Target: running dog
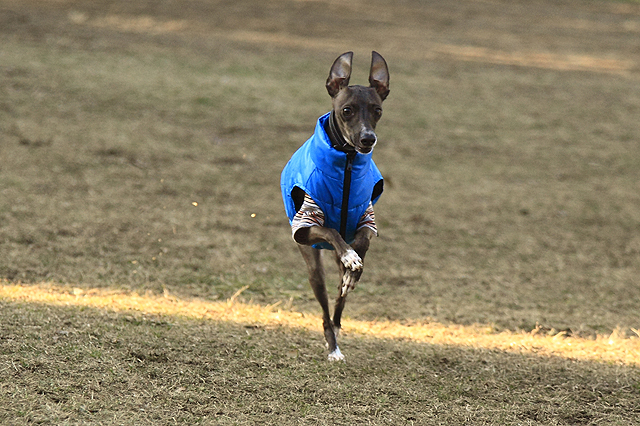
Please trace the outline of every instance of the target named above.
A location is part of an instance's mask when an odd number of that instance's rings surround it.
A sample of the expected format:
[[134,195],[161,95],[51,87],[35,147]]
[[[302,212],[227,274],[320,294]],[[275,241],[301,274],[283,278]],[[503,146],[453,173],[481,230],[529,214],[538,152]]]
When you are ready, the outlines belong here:
[[[335,60],[326,83],[327,90],[332,99],[332,110],[318,119],[314,133],[292,156],[281,174],[281,188],[286,212],[292,228],[292,235],[307,265],[310,284],[323,312],[323,325],[330,361],[345,361],[337,343],[347,294],[354,289],[363,272],[363,261],[372,237],[377,235],[373,206],[383,192],[383,179],[372,158],[372,152],[377,142],[375,127],[382,114],[382,103],[389,94],[389,71],[384,57],[373,51],[369,79],[370,86],[349,85],[353,52],[344,53]],[[333,250],[342,277],[332,319],[330,313],[321,254],[322,249]]]

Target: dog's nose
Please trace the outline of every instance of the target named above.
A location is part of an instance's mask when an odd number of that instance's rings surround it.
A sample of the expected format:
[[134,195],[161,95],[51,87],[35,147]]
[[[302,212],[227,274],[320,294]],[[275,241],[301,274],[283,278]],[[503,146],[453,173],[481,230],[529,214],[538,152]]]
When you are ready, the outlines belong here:
[[360,141],[363,146],[367,147],[371,147],[376,143],[377,139],[376,135],[374,134],[366,134],[361,137]]

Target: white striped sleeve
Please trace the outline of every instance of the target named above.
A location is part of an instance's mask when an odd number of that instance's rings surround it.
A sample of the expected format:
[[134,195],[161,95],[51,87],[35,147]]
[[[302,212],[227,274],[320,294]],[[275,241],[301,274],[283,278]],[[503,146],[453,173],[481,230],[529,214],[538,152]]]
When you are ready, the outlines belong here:
[[320,208],[311,197],[305,194],[303,204],[294,217],[291,224],[292,232],[292,236],[295,241],[295,234],[300,229],[315,226],[324,226],[325,220],[324,214]]

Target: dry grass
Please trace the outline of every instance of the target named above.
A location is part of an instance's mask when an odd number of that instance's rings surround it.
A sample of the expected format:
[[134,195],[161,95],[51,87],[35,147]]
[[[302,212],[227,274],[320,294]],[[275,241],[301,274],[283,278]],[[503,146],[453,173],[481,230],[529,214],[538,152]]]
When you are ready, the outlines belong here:
[[[481,326],[444,325],[432,322],[426,323],[402,324],[391,321],[361,321],[350,319],[344,322],[342,334],[367,337],[373,339],[398,339],[444,346],[456,346],[530,354],[546,357],[553,356],[576,360],[612,363],[630,366],[640,365],[640,336],[629,339],[623,337],[616,331],[610,335],[589,339],[568,336],[565,331],[549,330],[539,327],[529,333],[495,332],[491,327]],[[89,307],[118,312],[133,311],[143,315],[175,316],[203,320],[231,322],[251,327],[270,327],[277,326],[312,331],[317,330],[322,321],[319,315],[307,315],[287,309],[283,310],[280,302],[266,306],[236,302],[237,298],[246,287],[241,289],[226,302],[210,302],[199,300],[183,300],[169,295],[157,296],[108,291],[98,289],[62,288],[49,284],[34,286],[20,286],[6,283],[0,290],[0,297],[6,300],[48,305]]]
[[[297,1],[78,1],[4,0],[0,6],[0,279],[4,279],[0,315],[0,370],[12,380],[0,382],[0,423],[115,424],[229,423],[352,424],[633,424],[640,413],[637,360],[640,252],[639,60],[640,4],[614,1],[431,2]],[[308,137],[318,116],[330,107],[323,85],[330,62],[343,51],[356,50],[354,83],[364,83],[371,49],[379,50],[391,64],[391,91],[380,126],[376,161],[386,179],[386,191],[376,209],[381,235],[372,245],[362,283],[350,297],[344,347],[349,364],[326,366],[317,318],[318,306],[307,287],[303,263],[291,240],[279,195],[278,176],[289,155]],[[230,308],[226,302],[246,286]]]
[[[400,335],[408,327],[390,323],[382,327],[351,320],[341,344],[349,356],[347,363],[329,364],[317,354],[322,351],[322,334],[310,330],[318,318],[236,302],[210,303],[110,292],[75,289],[65,292],[49,286],[29,287],[6,285],[0,299],[3,315],[1,374],[12,379],[0,383],[0,397],[5,401],[0,411],[0,422],[11,424],[253,424],[261,422],[271,424],[459,424],[638,424],[634,419],[640,412],[639,370],[618,362],[587,362],[563,357],[562,345],[554,344],[559,356],[531,355],[525,350],[500,350],[487,343],[494,335],[479,336],[477,327],[424,326],[434,334],[426,339],[385,339],[378,332]],[[634,341],[614,339],[614,347],[632,348]],[[599,343],[565,339],[595,348]],[[546,338],[534,337],[535,343],[545,346]],[[511,335],[511,340],[523,342],[523,336]],[[601,351],[602,358],[613,359]]]

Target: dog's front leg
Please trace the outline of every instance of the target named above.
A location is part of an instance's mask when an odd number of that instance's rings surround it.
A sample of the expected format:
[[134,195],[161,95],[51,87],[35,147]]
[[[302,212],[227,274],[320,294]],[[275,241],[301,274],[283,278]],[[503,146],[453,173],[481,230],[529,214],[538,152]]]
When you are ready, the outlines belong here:
[[353,250],[358,256],[360,260],[360,267],[356,269],[346,267],[342,268],[342,274],[341,297],[346,297],[347,293],[354,289],[362,274],[363,270],[362,264],[370,243],[371,238],[376,234],[369,228],[365,227],[359,230],[356,234],[355,239],[351,246]]
[[[354,289],[361,276],[363,271],[362,267],[354,271],[345,267],[337,257],[337,262],[342,275],[342,281],[339,289],[340,293],[337,298],[335,303],[333,320],[334,332],[337,338],[341,328],[341,316],[344,309],[348,292]],[[354,242],[351,246],[361,259],[363,261],[369,246],[370,240],[375,234],[371,229],[366,227],[360,229],[356,234]]]
[[[344,268],[354,271],[362,270],[362,260],[357,251],[346,243],[339,233],[339,232],[333,229],[320,226],[313,226],[300,229],[295,233],[295,240],[298,244],[311,246],[317,243],[326,242],[332,245],[339,260]],[[368,249],[368,241],[371,237],[369,236],[366,243]],[[358,239],[358,235],[356,235],[355,245]],[[366,252],[366,247],[363,251]]]

